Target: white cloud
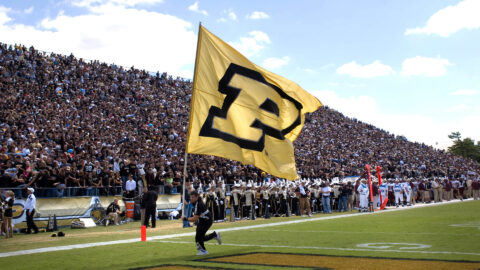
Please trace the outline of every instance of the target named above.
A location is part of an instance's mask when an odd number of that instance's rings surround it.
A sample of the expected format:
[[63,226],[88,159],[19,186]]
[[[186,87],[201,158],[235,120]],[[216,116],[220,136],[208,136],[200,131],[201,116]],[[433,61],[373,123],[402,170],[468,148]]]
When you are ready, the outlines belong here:
[[471,107],[467,105],[463,104],[459,104],[457,105],[453,105],[448,108],[448,111],[455,112],[467,111],[467,110],[471,109]]
[[437,58],[431,58],[419,56],[414,57],[405,59],[402,64],[402,75],[409,76],[419,76],[436,77],[444,75],[447,71],[447,68],[450,64],[449,60],[445,59]]
[[8,15],[8,11],[9,13],[11,10],[11,9],[1,6],[0,7],[0,25],[4,24],[11,21],[11,19]]
[[270,44],[270,40],[267,34],[263,32],[259,31],[252,31],[247,34],[249,36],[241,37],[239,43],[233,42],[229,42],[230,46],[231,45],[243,54],[248,57],[258,54],[267,44]]
[[302,68],[304,69],[300,69],[309,74],[313,74],[316,73],[316,70],[311,68]]
[[236,21],[237,20],[237,16],[232,9],[229,9],[227,12],[228,17],[232,20]]
[[260,11],[253,11],[252,13],[247,15],[246,18],[249,19],[255,20],[262,19],[268,19],[270,17],[267,13]]
[[409,114],[389,113],[382,110],[378,105],[375,99],[370,96],[359,96],[341,97],[331,90],[325,90],[321,91],[312,91],[310,92],[320,99],[324,105],[341,112],[345,115],[357,119],[388,131],[397,135],[404,135],[408,140],[421,142],[443,149],[451,145],[451,141],[447,136],[453,131],[460,131],[463,137],[470,137],[479,140],[480,126],[471,124],[480,122],[480,117],[478,113],[474,112],[463,117],[459,117],[454,120],[448,121],[418,114]]
[[109,4],[110,5],[114,5],[128,7],[132,7],[138,5],[151,5],[155,4],[162,3],[165,1],[163,0],[79,0],[73,2],[73,5],[81,7],[85,7],[90,8],[97,6],[101,6]]
[[479,92],[478,90],[470,89],[460,89],[451,93],[451,95],[462,96],[469,96],[478,94]]
[[208,16],[208,12],[205,10],[200,10],[199,6],[199,2],[197,0],[196,2],[188,7],[188,10]]
[[473,30],[474,29],[480,28],[480,1],[476,0],[464,0],[453,6],[446,7],[438,11],[428,19],[426,26],[406,30],[405,35],[418,34],[425,34],[429,35],[434,34],[444,37],[447,37],[454,33],[463,29]]
[[282,67],[288,64],[290,60],[291,59],[287,56],[285,56],[281,58],[277,58],[273,57],[265,59],[262,66],[266,69],[277,69]]
[[32,14],[34,10],[34,7],[32,6],[28,7],[30,8],[24,9],[23,13],[24,11],[24,14]]
[[[71,16],[60,13],[56,17],[43,19],[37,26],[33,26],[21,24],[6,23],[10,18],[0,20],[0,35],[2,42],[12,44],[19,43],[29,46],[33,45],[38,49],[67,55],[71,53],[78,57],[118,64],[129,67],[133,65],[138,68],[154,71],[167,71],[174,75],[191,77],[195,56],[196,36],[193,31],[191,23],[173,16],[144,10],[139,10],[122,6],[108,6],[97,6],[90,13],[76,16]],[[6,13],[0,10],[0,18],[4,18]],[[161,33],[157,29],[162,29]]]
[[222,17],[218,19],[217,18],[217,22],[227,22],[228,20],[229,19],[233,21],[235,21],[237,20],[237,16],[235,12],[234,12],[232,8],[231,8],[223,11],[223,15],[227,17]]
[[378,59],[371,64],[369,64],[362,66],[353,61],[349,63],[343,65],[336,69],[338,74],[347,75],[358,78],[370,78],[389,75],[394,73],[393,69],[388,65],[382,64]]

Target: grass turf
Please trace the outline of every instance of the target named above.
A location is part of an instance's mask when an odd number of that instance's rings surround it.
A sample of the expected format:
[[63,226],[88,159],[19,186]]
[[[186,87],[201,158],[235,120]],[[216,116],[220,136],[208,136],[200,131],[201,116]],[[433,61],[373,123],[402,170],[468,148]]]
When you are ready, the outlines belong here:
[[[389,212],[378,215],[366,215],[337,219],[316,221],[247,230],[222,232],[222,237],[225,245],[219,246],[211,242],[206,246],[211,255],[206,258],[258,252],[276,252],[298,254],[314,254],[342,256],[465,261],[480,262],[480,256],[480,201],[465,202],[412,209],[405,211]],[[95,247],[0,258],[0,265],[13,269],[105,269],[126,269],[170,264],[243,269],[272,269],[274,266],[267,266],[198,261],[192,236],[172,239]],[[85,230],[64,230],[68,236],[64,238],[48,238],[49,234],[25,235],[6,240],[0,240],[0,252],[79,243],[86,243],[139,237],[138,222],[114,227],[101,227]],[[181,229],[179,221],[165,221],[160,223],[159,229],[149,231],[149,236],[189,232],[194,231]],[[214,224],[212,229],[276,222],[295,219],[276,218],[269,220]],[[423,244],[425,248],[415,249],[405,249],[416,246],[402,245],[393,245],[388,243]],[[375,245],[384,249],[358,246],[367,243],[387,243]]]

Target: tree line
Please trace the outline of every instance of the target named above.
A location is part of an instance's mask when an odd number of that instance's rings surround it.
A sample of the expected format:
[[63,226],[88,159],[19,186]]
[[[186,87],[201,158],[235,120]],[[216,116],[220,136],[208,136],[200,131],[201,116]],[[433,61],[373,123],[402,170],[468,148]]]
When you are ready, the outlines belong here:
[[448,151],[453,154],[468,158],[480,162],[480,140],[475,144],[474,140],[470,138],[464,138],[462,141],[461,133],[457,131],[458,132],[452,132],[448,137],[453,140],[453,146],[448,147]]

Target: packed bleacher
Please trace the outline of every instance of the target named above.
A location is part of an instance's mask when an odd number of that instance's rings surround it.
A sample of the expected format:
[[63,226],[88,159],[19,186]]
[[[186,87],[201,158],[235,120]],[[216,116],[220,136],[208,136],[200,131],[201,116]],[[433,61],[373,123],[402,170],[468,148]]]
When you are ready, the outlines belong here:
[[[184,151],[192,86],[191,81],[161,73],[152,74],[146,71],[93,61],[87,61],[79,58],[38,51],[33,48],[0,44],[0,188],[11,188],[21,197],[21,192],[28,187],[35,187],[41,197],[119,194],[126,189],[127,179],[132,178],[167,193],[177,192],[183,177]],[[382,167],[385,178],[414,178],[437,177],[464,178],[480,174],[480,164],[422,144],[409,142],[404,138],[346,116],[325,106],[307,117],[301,136],[294,142],[297,168],[302,178],[319,179],[359,175],[363,172],[365,164],[377,164]],[[207,186],[213,180],[223,179],[228,185],[238,180],[260,181],[264,176],[261,171],[251,166],[244,166],[237,162],[209,156],[188,155],[187,178]]]

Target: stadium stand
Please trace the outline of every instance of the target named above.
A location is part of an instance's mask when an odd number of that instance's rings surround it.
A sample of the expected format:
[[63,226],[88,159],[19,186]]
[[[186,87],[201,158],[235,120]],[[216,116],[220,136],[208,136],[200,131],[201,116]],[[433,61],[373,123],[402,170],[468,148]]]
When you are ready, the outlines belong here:
[[[188,120],[192,81],[158,73],[154,74],[133,68],[128,69],[112,64],[44,52],[18,45],[0,44],[0,188],[17,188],[16,193],[28,186],[36,187],[40,197],[54,197],[84,195],[115,195],[121,192],[121,186],[130,176],[136,179],[144,179],[148,186],[157,186],[166,193],[175,193],[182,180],[183,157]],[[346,116],[326,106],[316,112],[307,116],[305,127],[301,135],[295,142],[295,152],[298,171],[302,178],[318,178],[327,179],[361,174],[366,164],[377,164],[381,166],[386,178],[402,178],[445,177],[458,178],[480,173],[480,164],[451,154],[420,143],[409,142],[404,138]],[[189,155],[188,178],[206,187],[212,179],[223,178],[229,185],[236,180],[262,180],[262,172],[251,166],[244,166],[237,162],[209,156]]]

